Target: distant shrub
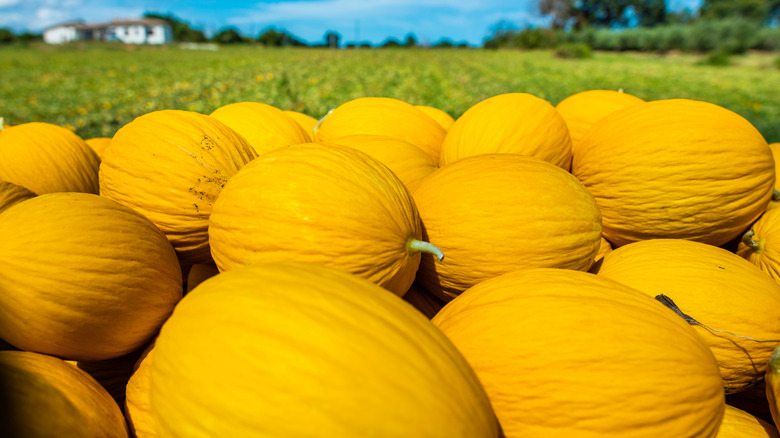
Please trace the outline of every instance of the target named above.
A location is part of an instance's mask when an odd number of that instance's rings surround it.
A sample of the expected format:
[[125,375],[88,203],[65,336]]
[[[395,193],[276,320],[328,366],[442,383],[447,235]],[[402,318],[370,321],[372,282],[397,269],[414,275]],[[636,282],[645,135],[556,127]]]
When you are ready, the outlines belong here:
[[776,68],[780,69],[780,58],[777,58],[774,63]]
[[758,30],[755,36],[754,48],[758,50],[775,51],[780,50],[780,27],[763,27]]
[[727,66],[731,64],[731,60],[730,53],[724,50],[715,50],[715,51],[708,53],[705,57],[701,62],[703,64],[713,66]]
[[555,47],[555,56],[559,58],[570,59],[583,59],[592,57],[592,50],[590,46],[584,43],[564,43]]

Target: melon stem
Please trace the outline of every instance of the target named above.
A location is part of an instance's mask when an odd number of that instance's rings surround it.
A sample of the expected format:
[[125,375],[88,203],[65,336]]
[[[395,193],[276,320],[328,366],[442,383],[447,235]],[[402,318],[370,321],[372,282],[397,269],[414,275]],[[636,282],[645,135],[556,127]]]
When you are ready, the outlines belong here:
[[761,240],[754,240],[755,233],[753,230],[749,230],[743,235],[742,239],[742,243],[749,247],[755,251],[759,251],[762,249]]
[[[773,192],[771,200],[776,202],[779,201],[780,201],[780,190],[774,189]],[[0,123],[2,120],[3,119],[0,119]]]
[[410,251],[414,253],[418,252],[430,254],[435,255],[438,261],[443,261],[444,255],[442,251],[431,243],[414,239],[411,239],[408,243],[408,247]]
[[[316,135],[322,122],[324,121],[326,117],[332,113],[335,109],[334,107],[334,109],[330,109],[326,115],[319,119],[317,123],[315,125],[312,131],[316,137]],[[316,138],[315,139],[316,142]]]

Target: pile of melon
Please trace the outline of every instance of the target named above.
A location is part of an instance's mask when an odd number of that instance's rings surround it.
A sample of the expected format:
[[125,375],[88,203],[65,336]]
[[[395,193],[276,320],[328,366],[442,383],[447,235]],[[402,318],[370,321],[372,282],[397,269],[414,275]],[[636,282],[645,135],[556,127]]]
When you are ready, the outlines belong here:
[[45,122],[0,126],[0,386],[3,437],[464,437],[780,437],[780,283],[780,193],[776,189],[775,150],[748,120],[716,104],[686,99],[647,101],[619,91],[591,90],[572,95],[555,106],[528,93],[508,93],[484,99],[455,119],[439,109],[388,98],[364,97],[345,102],[320,119],[255,102],[231,103],[208,115],[174,109],[148,113],[121,127],[111,139],[83,139],[66,129]]

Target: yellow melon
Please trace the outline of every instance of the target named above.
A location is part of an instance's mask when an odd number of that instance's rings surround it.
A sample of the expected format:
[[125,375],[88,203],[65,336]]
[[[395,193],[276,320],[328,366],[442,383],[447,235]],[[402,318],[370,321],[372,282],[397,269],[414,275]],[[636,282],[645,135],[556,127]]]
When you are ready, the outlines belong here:
[[75,361],[71,360],[66,360],[66,362],[86,372],[98,382],[111,396],[116,401],[119,406],[123,406],[125,401],[125,393],[127,383],[133,371],[133,367],[141,353],[141,348],[130,353],[116,358],[92,361],[88,360]]
[[445,333],[471,364],[487,391],[506,437],[715,437],[724,412],[724,393],[717,363],[706,343],[686,322],[654,300],[628,287],[602,277],[574,270],[541,268],[512,272],[483,282],[465,291],[437,313],[431,321]]
[[772,194],[775,180],[774,163],[770,149],[762,136],[754,126],[737,114],[715,104],[685,99],[672,99],[637,104],[614,112],[597,122],[583,137],[573,159],[572,173],[586,186],[598,202],[603,218],[604,236],[616,247],[639,240],[658,238],[676,238],[694,240],[719,246],[741,235],[764,210]]
[[289,116],[297,122],[306,132],[311,138],[314,134],[314,127],[318,124],[318,119],[303,113],[295,111],[285,110],[284,113]]
[[94,138],[85,139],[85,141],[90,148],[92,148],[99,157],[101,157],[106,148],[107,149],[111,142],[111,137],[96,137]]
[[18,203],[36,196],[34,193],[24,187],[5,181],[0,181],[0,213]]
[[217,119],[193,112],[173,110],[165,110],[146,114],[125,125],[114,135],[112,143],[104,153],[100,170],[100,194],[136,209],[147,217],[167,235],[183,264],[209,263],[210,259],[208,240],[208,220],[213,203],[228,179],[244,165],[256,157],[254,150],[241,136]]
[[366,154],[350,147],[333,144],[310,143],[281,149],[265,154],[244,167],[228,182],[214,205],[209,227],[209,237],[213,258],[221,272],[244,265],[283,260],[294,260],[318,263],[338,268],[370,280],[400,295],[406,292],[414,279],[420,260],[420,250],[431,250],[430,245],[423,241],[419,215],[411,196],[403,184],[388,168]]
[[372,135],[351,135],[332,140],[335,143],[352,147],[371,156],[387,166],[404,184],[411,191],[426,176],[438,168],[437,164],[430,156],[417,146],[402,140],[391,137]]
[[769,356],[780,343],[780,327],[773,322],[780,320],[780,284],[754,265],[737,255],[721,248],[698,242],[679,239],[656,239],[632,243],[616,249],[605,256],[597,274],[620,282],[654,297],[665,296],[683,314],[687,316],[695,328],[709,344],[719,363],[726,393],[731,393],[743,390],[759,382],[763,377]]
[[491,405],[476,375],[454,346],[429,320],[400,298],[363,279],[332,268],[298,261],[254,265],[223,272],[201,284],[183,299],[158,335],[151,365],[150,407],[160,436],[219,437],[259,436],[296,437],[421,437],[498,437],[498,427]]
[[104,388],[85,372],[57,358],[37,353],[18,351],[0,351],[0,391],[4,405],[0,412],[3,438],[16,438],[72,437],[77,438],[121,438],[129,436],[121,410]]
[[470,156],[481,154],[504,153],[511,153],[532,156],[547,161],[568,171],[571,164],[571,142],[569,132],[565,122],[555,108],[547,101],[527,93],[507,93],[488,98],[471,107],[457,119],[447,133],[442,145],[439,165],[442,166]]
[[132,436],[139,438],[152,438],[158,436],[157,429],[154,423],[154,418],[151,409],[150,393],[151,379],[151,365],[154,354],[155,341],[152,341],[144,350],[138,358],[133,368],[131,376],[127,382],[125,403],[123,404],[128,425]]
[[725,414],[716,438],[780,438],[780,435],[774,425],[758,418],[751,414],[735,407],[726,404]]
[[444,111],[438,108],[430,106],[424,105],[415,105],[415,109],[416,108],[430,116],[446,130],[450,130],[449,129],[455,121],[451,115]]
[[601,233],[601,218],[595,201],[585,188],[569,173],[557,166],[537,158],[515,154],[486,154],[466,158],[440,168],[420,182],[413,194],[425,230],[424,239],[442,250],[446,257],[440,263],[427,255],[423,255],[417,279],[426,289],[445,300],[449,300],[473,285],[504,273],[524,268],[550,267],[586,270],[593,264],[600,245]]
[[780,280],[780,209],[770,209],[763,214],[750,228],[743,236],[737,247],[737,254],[746,259],[777,280]]
[[[773,195],[771,200],[767,206],[767,209],[772,209],[780,206],[780,177],[776,177]],[[776,175],[780,174],[780,141],[775,143],[770,143],[769,146],[772,152],[773,157],[775,162],[775,173]]]
[[311,142],[311,135],[298,122],[278,108],[264,103],[256,102],[239,102],[222,106],[213,111],[210,116],[224,123],[233,129],[246,139],[258,155],[271,151],[278,148],[301,143]]
[[643,99],[621,91],[596,89],[576,93],[559,102],[555,107],[568,126],[572,143],[572,151],[576,150],[582,137],[596,122],[615,111],[633,105],[644,102]]
[[36,122],[22,124],[4,128],[0,120],[0,179],[26,188],[36,194],[59,192],[73,192],[98,193],[98,170],[100,162],[98,156],[86,143],[83,139],[68,129],[53,124]]
[[397,99],[380,97],[360,97],[344,103],[336,108],[320,121],[319,125],[316,129],[315,140],[329,142],[341,137],[358,134],[381,135],[395,137],[413,144],[419,147],[427,153],[438,163],[440,150],[446,131],[442,126],[427,114],[408,103]]
[[163,234],[146,218],[129,208],[102,196],[78,193],[54,193],[35,197],[6,210],[0,217],[0,287],[0,337],[19,348],[75,360],[104,360],[127,354],[143,346],[158,330],[182,295],[182,281],[180,267],[173,248]]

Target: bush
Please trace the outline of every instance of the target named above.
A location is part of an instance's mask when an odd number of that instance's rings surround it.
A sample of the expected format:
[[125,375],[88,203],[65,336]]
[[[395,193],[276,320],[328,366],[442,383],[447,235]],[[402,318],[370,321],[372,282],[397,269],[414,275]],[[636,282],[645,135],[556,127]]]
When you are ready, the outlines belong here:
[[777,68],[780,69],[780,58],[777,58],[774,63]]
[[700,64],[704,64],[714,66],[727,66],[731,64],[730,53],[724,50],[717,50],[709,53],[703,60]]
[[592,50],[590,46],[584,43],[566,43],[558,45],[555,49],[555,56],[559,58],[572,59],[583,59],[592,57]]

